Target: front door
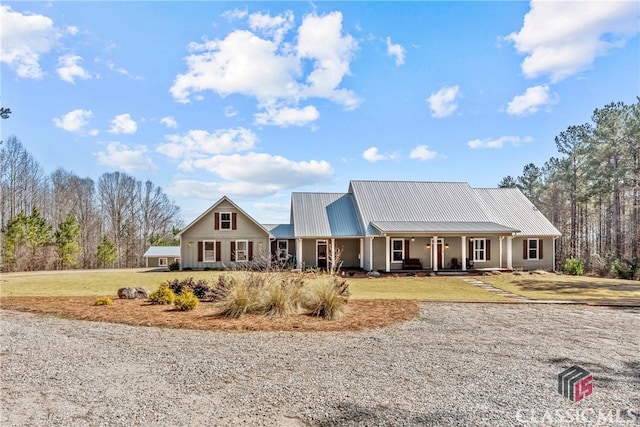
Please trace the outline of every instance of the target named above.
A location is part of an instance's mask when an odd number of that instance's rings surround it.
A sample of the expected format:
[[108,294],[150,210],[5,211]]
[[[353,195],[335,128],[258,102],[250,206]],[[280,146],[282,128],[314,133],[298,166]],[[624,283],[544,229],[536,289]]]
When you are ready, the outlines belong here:
[[438,241],[437,248],[437,259],[438,269],[442,269],[443,268],[444,250],[444,246],[443,241],[439,239]]
[[326,268],[327,266],[327,241],[325,240],[318,240],[317,243],[317,267],[320,268]]

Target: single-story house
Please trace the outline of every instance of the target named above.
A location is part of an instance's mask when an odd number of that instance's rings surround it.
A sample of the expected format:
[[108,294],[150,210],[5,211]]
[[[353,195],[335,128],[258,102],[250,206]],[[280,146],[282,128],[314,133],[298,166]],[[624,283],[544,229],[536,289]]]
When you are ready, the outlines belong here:
[[555,269],[555,240],[561,234],[517,188],[474,188],[463,182],[360,181],[351,181],[347,193],[293,192],[291,198],[290,223],[261,225],[225,196],[178,234],[181,240],[180,253],[184,268],[222,267],[230,263],[247,262],[259,254],[267,259],[289,262],[299,268],[326,268],[339,261],[342,266],[390,272],[396,270],[418,269],[433,270],[462,270],[490,268],[507,269]]
[[143,256],[145,260],[146,267],[166,267],[175,262],[180,262],[180,246],[150,246]]

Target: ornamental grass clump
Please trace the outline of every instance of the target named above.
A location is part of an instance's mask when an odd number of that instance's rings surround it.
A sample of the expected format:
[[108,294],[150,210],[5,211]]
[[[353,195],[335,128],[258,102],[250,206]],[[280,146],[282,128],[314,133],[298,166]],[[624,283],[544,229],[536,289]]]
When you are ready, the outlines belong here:
[[304,303],[304,308],[308,310],[309,314],[323,318],[327,320],[338,320],[343,316],[350,294],[347,282],[337,277],[333,276],[325,280],[313,284],[308,290]]
[[108,297],[103,297],[97,299],[94,304],[96,306],[111,306],[113,303],[112,299]]
[[230,281],[225,284],[224,292],[220,293],[217,305],[220,316],[227,317],[237,318],[245,314],[259,314],[264,306],[263,302],[265,291],[264,287],[255,285],[256,284],[244,279]]
[[289,277],[285,276],[279,281],[274,281],[268,288],[264,300],[264,304],[262,311],[264,315],[274,317],[283,317],[294,314],[298,314],[301,308],[304,282],[300,276]]
[[149,300],[155,304],[166,305],[170,305],[175,302],[176,296],[174,292],[169,288],[168,284],[162,284],[158,289],[149,296]]
[[195,309],[199,305],[199,300],[197,296],[193,292],[189,287],[185,287],[179,295],[175,299],[174,303],[177,309],[181,311],[190,311]]

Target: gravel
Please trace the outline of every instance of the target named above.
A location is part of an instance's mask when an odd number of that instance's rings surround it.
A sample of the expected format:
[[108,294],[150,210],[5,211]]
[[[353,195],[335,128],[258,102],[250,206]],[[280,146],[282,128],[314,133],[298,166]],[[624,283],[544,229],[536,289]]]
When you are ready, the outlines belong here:
[[[223,333],[141,327],[71,320],[0,310],[0,426],[173,426],[227,425],[304,426],[369,425],[463,425],[640,425],[640,309],[562,305],[422,303],[420,315],[414,320],[383,329],[344,333]],[[557,374],[576,363],[594,374],[594,394],[575,404],[557,393]]]

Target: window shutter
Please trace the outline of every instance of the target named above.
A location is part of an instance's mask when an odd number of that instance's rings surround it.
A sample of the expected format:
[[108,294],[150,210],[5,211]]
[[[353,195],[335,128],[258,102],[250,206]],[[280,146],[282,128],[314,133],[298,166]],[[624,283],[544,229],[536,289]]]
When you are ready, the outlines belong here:
[[197,243],[197,252],[198,252],[197,256],[197,260],[198,262],[202,262],[203,260],[203,250],[204,242],[200,241],[198,242]]
[[219,230],[220,228],[220,213],[216,212],[214,215],[214,228],[215,230]]
[[249,241],[248,244],[248,258],[251,262],[253,259],[253,241]]
[[474,242],[471,240],[469,240],[468,245],[468,253],[467,258],[471,261],[475,260],[474,259]]
[[221,261],[221,243],[220,241],[216,241],[215,244],[215,251],[216,261]]
[[538,242],[538,257],[539,259],[543,259],[543,239],[539,239]]
[[411,258],[410,257],[410,240],[405,240],[404,243],[404,255],[405,259]]
[[236,261],[236,243],[237,242],[234,241],[230,242],[231,252],[231,259],[232,261]]
[[490,242],[492,242],[488,239],[486,239],[486,260],[489,261],[491,260],[491,246]]
[[525,239],[523,241],[523,260],[527,260],[528,258],[528,241],[529,240]]
[[236,230],[237,228],[237,213],[232,213],[232,227],[231,225],[232,230]]

